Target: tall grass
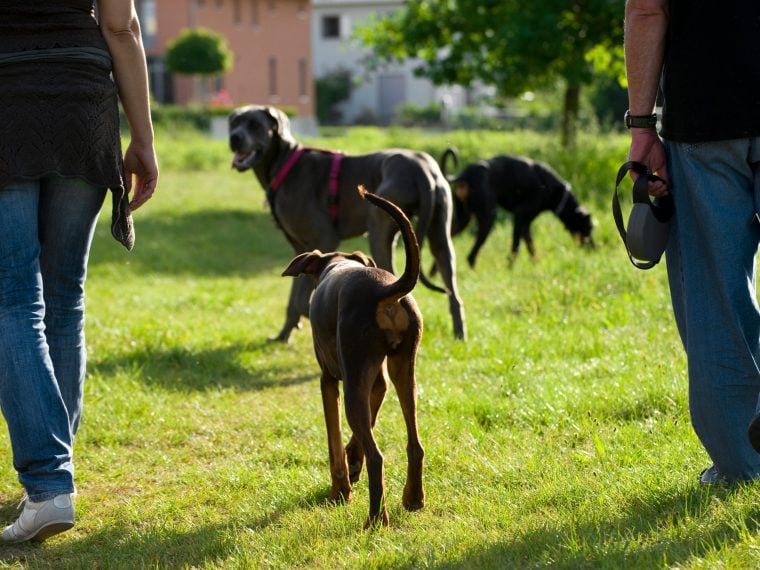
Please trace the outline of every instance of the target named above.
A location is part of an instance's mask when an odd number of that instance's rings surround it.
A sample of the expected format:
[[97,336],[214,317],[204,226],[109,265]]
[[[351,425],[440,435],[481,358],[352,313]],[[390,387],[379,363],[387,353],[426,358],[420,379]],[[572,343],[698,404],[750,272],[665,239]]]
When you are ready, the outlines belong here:
[[[287,346],[266,341],[282,324],[290,280],[278,276],[293,254],[263,205],[263,194],[250,173],[231,172],[225,143],[187,134],[159,138],[163,175],[156,198],[136,213],[137,245],[128,255],[108,235],[106,211],[97,230],[88,283],[89,370],[84,418],[76,445],[78,526],[45,544],[2,548],[0,559],[8,567],[49,568],[585,568],[752,568],[760,564],[756,486],[702,489],[696,477],[709,461],[689,426],[684,356],[670,314],[663,266],[643,273],[629,265],[608,212],[615,169],[625,157],[625,139],[615,136],[584,136],[575,151],[563,151],[551,137],[532,133],[449,132],[432,134],[401,130],[353,129],[305,142],[355,153],[386,146],[411,146],[439,154],[448,143],[457,146],[465,161],[507,151],[542,158],[568,179],[596,219],[597,251],[581,251],[551,214],[540,215],[533,227],[540,259],[532,263],[524,252],[511,271],[506,266],[511,221],[501,221],[482,251],[476,272],[460,263],[458,276],[471,338],[465,343],[454,341],[445,299],[421,287],[414,290],[426,323],[419,359],[419,422],[425,453],[426,506],[420,513],[406,513],[401,506],[405,455],[403,420],[392,389],[378,419],[376,435],[385,457],[390,528],[367,532],[361,530],[369,506],[365,476],[358,482],[353,503],[332,508],[324,503],[330,488],[325,431],[308,321]],[[6,436],[0,442],[0,515],[10,522],[20,495]],[[464,234],[455,240],[459,260],[465,257],[473,236]],[[345,246],[366,249],[363,238]]]

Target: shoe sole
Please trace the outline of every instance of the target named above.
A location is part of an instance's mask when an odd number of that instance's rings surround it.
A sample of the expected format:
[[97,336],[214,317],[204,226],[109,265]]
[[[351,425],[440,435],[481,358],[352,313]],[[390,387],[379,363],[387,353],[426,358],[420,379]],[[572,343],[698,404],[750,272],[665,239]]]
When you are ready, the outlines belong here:
[[760,454],[760,416],[753,419],[749,426],[748,431],[748,438],[750,443],[755,450]]
[[51,522],[42,527],[36,534],[28,539],[29,540],[35,542],[41,542],[53,536],[69,530],[74,527],[74,523],[70,521],[62,521],[60,522]]

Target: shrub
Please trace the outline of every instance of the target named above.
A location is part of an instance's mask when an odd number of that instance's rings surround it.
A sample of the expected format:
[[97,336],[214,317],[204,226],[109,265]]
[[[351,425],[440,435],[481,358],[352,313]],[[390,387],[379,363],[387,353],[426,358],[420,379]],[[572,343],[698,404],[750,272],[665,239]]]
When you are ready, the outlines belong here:
[[233,55],[226,43],[224,37],[212,31],[202,28],[184,29],[175,39],[169,42],[165,57],[165,63],[169,72],[190,75],[209,76],[221,74],[231,69],[233,62]]

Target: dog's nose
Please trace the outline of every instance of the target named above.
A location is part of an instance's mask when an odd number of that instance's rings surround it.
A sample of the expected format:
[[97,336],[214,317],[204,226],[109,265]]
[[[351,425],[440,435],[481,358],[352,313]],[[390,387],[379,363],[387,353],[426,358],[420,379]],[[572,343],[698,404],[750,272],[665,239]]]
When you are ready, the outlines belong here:
[[240,145],[242,141],[242,137],[237,133],[231,133],[229,139],[230,146],[232,150],[236,150]]

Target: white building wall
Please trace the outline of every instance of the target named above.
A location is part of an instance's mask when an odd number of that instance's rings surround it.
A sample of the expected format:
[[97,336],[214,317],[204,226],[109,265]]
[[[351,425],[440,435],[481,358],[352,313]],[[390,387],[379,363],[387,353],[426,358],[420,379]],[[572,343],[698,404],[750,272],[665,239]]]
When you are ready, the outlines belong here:
[[[366,118],[386,123],[393,121],[393,109],[401,104],[412,103],[423,106],[435,101],[447,100],[455,110],[466,103],[466,91],[460,87],[437,88],[427,79],[414,77],[412,61],[401,65],[389,65],[370,74],[361,60],[370,52],[350,37],[354,27],[367,21],[371,14],[380,15],[402,7],[403,2],[396,0],[312,0],[312,52],[314,76],[318,78],[342,68],[350,70],[355,84],[349,100],[340,106],[341,122],[351,124]],[[325,37],[323,26],[324,18],[338,17],[340,32],[339,37],[331,38]]]

